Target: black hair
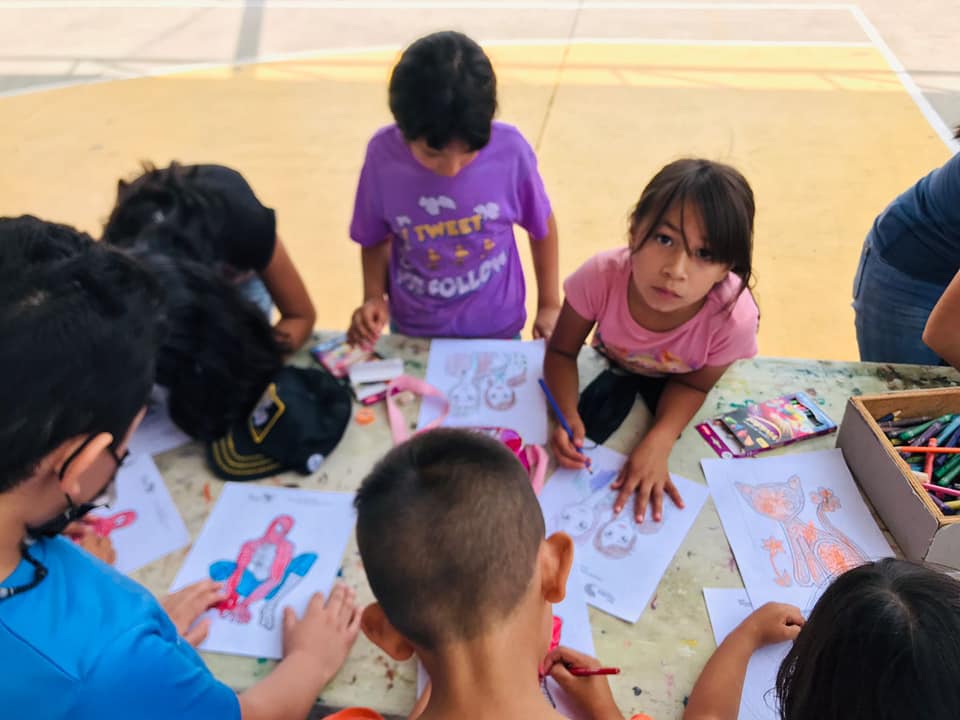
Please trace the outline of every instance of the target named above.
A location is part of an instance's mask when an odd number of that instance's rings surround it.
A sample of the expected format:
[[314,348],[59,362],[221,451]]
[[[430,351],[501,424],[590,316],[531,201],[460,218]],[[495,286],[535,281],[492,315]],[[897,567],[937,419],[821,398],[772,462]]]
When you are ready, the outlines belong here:
[[161,310],[161,291],[153,276],[136,261],[67,226],[48,223],[31,216],[0,219],[0,384],[0,446],[0,494],[30,477],[43,457],[71,438],[110,432],[118,445],[146,401],[152,384]]
[[544,520],[524,468],[510,450],[496,440],[470,430],[440,429],[418,435],[391,450],[364,480],[356,496],[358,544],[370,586],[392,625],[412,643],[427,649],[477,637],[513,611],[530,585],[544,531]]
[[[754,196],[750,185],[742,174],[732,166],[704,159],[685,158],[675,161],[662,168],[646,186],[630,217],[631,250],[637,251],[655,234],[665,215],[674,205],[679,205],[682,213],[687,207],[699,213],[706,236],[705,241],[711,261],[728,265],[741,280],[741,292],[750,286],[752,274],[753,229],[755,210]],[[681,227],[684,243],[687,244],[685,229]]]
[[477,43],[462,33],[443,31],[420,38],[405,50],[392,73],[389,85],[389,106],[397,125],[408,143],[423,138],[432,149],[441,150],[452,141],[461,140],[472,152],[484,148],[490,140],[492,120],[497,109],[496,90],[496,76],[488,57]]
[[[202,191],[196,177],[200,166],[185,167],[176,162],[165,168],[157,168],[149,163],[142,163],[143,173],[131,182],[119,180],[116,203],[105,225],[101,240],[118,247],[128,248],[149,241],[155,245],[150,250],[176,255],[205,264],[211,265],[224,260],[227,251],[222,246],[226,212],[222,199],[214,193]],[[169,232],[148,232],[167,228]]]
[[206,265],[154,250],[164,242],[154,236],[174,232],[167,227],[140,233],[140,242],[128,251],[153,273],[165,290],[166,329],[157,354],[156,382],[169,389],[168,406],[171,419],[185,432],[196,439],[211,440],[222,437],[233,424],[249,414],[271,379],[283,367],[283,351],[262,311],[242,295],[239,289]]
[[842,574],[821,596],[780,668],[776,684],[783,720],[900,720],[911,717],[927,720],[954,720],[960,707],[960,686],[953,675],[960,664],[960,582],[947,575],[913,563],[892,558],[869,563]]

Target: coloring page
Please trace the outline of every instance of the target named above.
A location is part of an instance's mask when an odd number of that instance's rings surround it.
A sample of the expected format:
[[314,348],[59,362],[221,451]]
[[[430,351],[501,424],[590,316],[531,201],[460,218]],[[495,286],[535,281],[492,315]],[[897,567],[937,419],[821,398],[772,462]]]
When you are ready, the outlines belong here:
[[171,587],[174,591],[194,582],[209,578],[223,583],[229,598],[204,616],[212,619],[210,634],[199,648],[206,651],[277,659],[281,657],[283,607],[290,606],[301,616],[310,597],[318,591],[327,595],[331,590],[355,520],[352,494],[311,491],[228,482]]
[[[589,621],[589,611],[583,591],[583,581],[575,562],[568,579],[566,595],[563,601],[553,606],[553,614],[561,623],[559,644],[594,657],[595,653],[592,633]],[[556,710],[571,720],[590,720],[575,707],[565,692],[552,678],[547,677],[541,680],[541,688],[545,697]],[[417,698],[421,696],[431,677],[418,660],[417,667]]]
[[[780,720],[775,689],[777,673],[791,646],[791,641],[762,648],[753,654],[748,664],[741,699],[738,720]],[[717,646],[754,610],[745,589],[718,589],[704,588],[703,593]]]
[[838,448],[760,459],[702,460],[701,464],[752,604],[757,607],[771,601],[791,603],[807,613],[831,581],[846,570],[870,560],[891,556],[891,550],[862,498]]
[[634,520],[634,504],[632,498],[617,517],[611,510],[618,491],[609,489],[626,457],[600,446],[584,452],[592,461],[592,471],[558,469],[547,483],[539,498],[548,532],[564,531],[572,537],[577,547],[577,561],[583,576],[587,601],[595,607],[632,623],[638,619],[653,595],[663,575],[697,517],[709,493],[705,486],[676,475],[671,476],[687,507],[681,510],[665,497],[662,521],[654,522],[649,511],[643,524]]
[[158,470],[150,455],[131,455],[117,475],[116,482],[117,501],[109,508],[97,508],[83,519],[99,535],[110,538],[116,552],[115,566],[118,571],[128,574],[189,544],[190,536]]
[[191,442],[191,438],[178,428],[169,417],[167,402],[167,390],[159,386],[154,386],[148,401],[146,414],[130,440],[128,448],[132,456],[141,454],[154,455],[179,447],[187,443]]
[[[547,413],[545,399],[538,384],[541,377],[545,348],[544,341],[488,340],[442,340],[432,340],[425,379],[428,383],[442,391],[450,404],[450,412],[443,425],[451,427],[504,427],[517,431],[526,443],[545,444],[547,440]],[[438,416],[442,408],[436,398],[423,398],[417,427],[422,428]]]

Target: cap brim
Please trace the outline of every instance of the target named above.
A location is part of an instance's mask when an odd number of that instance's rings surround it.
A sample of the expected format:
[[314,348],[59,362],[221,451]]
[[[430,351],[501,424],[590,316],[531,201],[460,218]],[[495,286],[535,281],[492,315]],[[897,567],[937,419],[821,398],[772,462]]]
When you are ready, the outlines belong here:
[[241,481],[261,479],[275,475],[288,469],[285,465],[271,457],[261,454],[243,454],[237,450],[232,436],[229,432],[226,436],[210,443],[207,447],[207,456],[209,465],[212,471],[219,477],[226,480],[236,480]]

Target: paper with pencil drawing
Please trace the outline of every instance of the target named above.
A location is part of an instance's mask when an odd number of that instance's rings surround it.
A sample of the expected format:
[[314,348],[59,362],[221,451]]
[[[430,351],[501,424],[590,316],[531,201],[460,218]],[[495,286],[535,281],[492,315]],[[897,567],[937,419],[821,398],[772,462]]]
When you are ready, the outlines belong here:
[[671,475],[687,506],[681,511],[666,497],[664,501],[662,521],[654,522],[649,511],[644,523],[636,523],[632,499],[617,517],[611,508],[618,492],[609,488],[626,459],[623,455],[600,446],[585,452],[591,458],[593,472],[559,469],[550,479],[539,497],[548,532],[563,531],[571,535],[577,547],[577,560],[584,579],[584,590],[591,605],[630,622],[636,622],[652,597],[663,575],[693,524],[709,494],[706,487],[679,476]]
[[868,561],[890,556],[891,550],[860,494],[839,449],[797,453],[761,459],[703,460],[702,467],[751,602],[756,608],[770,601],[791,603],[807,612],[833,579],[847,570]]
[[[547,440],[547,415],[545,401],[538,384],[542,374],[545,346],[543,340],[521,342],[514,340],[461,340],[440,339],[432,341],[425,378],[426,382],[442,391],[450,404],[450,412],[443,425],[451,427],[505,427],[517,431],[527,443],[545,444]],[[422,428],[438,416],[440,405],[435,399],[423,398],[417,428]]]
[[148,455],[132,455],[119,471],[116,480],[117,500],[108,508],[97,508],[83,519],[97,534],[110,538],[116,552],[115,568],[121,572],[130,573],[189,544],[190,536],[182,519],[152,458]]
[[314,592],[330,593],[355,520],[352,494],[311,491],[228,482],[171,587],[171,592],[206,578],[222,582],[228,598],[220,607],[204,614],[212,620],[209,636],[199,648],[206,651],[279,659],[282,651],[282,614],[284,606],[291,606],[300,617]]
[[[785,642],[762,648],[753,654],[748,664],[742,692],[738,720],[780,720],[775,689],[777,671],[793,643]],[[754,610],[745,589],[720,589],[704,588],[703,594],[717,646]]]

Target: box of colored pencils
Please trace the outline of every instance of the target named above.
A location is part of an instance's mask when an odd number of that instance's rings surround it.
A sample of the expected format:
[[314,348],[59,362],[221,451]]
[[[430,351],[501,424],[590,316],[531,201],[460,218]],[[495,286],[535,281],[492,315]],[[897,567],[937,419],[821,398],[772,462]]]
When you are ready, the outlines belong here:
[[938,563],[960,569],[960,388],[943,388],[854,397],[848,403],[836,440],[851,471],[908,559]]

